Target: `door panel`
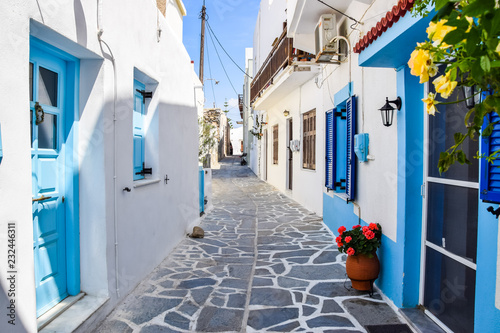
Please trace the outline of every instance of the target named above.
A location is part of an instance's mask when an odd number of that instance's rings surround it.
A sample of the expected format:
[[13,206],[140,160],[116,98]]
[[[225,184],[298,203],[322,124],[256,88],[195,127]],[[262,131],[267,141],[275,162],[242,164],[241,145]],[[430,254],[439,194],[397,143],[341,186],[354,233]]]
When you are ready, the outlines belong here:
[[63,146],[64,141],[62,123],[63,125],[64,85],[66,63],[62,60],[50,55],[36,47],[32,47],[30,57],[30,104],[32,148],[31,152],[32,162],[33,225],[34,237],[33,244],[35,263],[35,274],[37,317],[44,313],[67,296],[66,247],[66,225],[63,200],[65,185],[65,168]]
[[[462,102],[454,104],[438,104],[436,115],[426,118],[428,138],[427,172],[424,177],[427,192],[424,200],[425,218],[424,230],[423,275],[424,286],[421,296],[421,302],[432,315],[439,321],[455,332],[474,332],[474,315],[478,221],[478,178],[479,172],[477,159],[472,158],[478,150],[478,140],[468,142],[462,148],[471,160],[471,164],[461,165],[457,162],[446,173],[440,173],[437,166],[440,153],[454,144],[454,132],[466,132],[463,118],[468,110]],[[455,90],[448,100],[463,100],[461,88]],[[429,91],[435,93],[431,84]]]

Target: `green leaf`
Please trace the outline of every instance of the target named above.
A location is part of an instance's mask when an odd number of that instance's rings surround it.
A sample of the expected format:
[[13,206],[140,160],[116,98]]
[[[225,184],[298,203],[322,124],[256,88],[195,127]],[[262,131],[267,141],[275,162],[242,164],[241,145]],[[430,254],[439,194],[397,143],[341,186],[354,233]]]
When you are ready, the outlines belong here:
[[487,137],[491,135],[493,131],[494,126],[493,125],[491,122],[490,124],[488,124],[484,130],[483,130],[481,134],[483,137]]
[[465,136],[461,133],[458,132],[454,134],[454,138],[455,144],[457,144],[461,142]]
[[489,9],[493,9],[495,5],[495,0],[478,0],[471,2],[466,6],[463,9],[463,14],[467,16],[474,17],[476,17],[480,16],[489,11]]
[[480,59],[481,68],[486,72],[490,72],[491,69],[490,60],[488,56],[482,56]]
[[467,159],[465,153],[461,150],[460,150],[456,153],[457,155],[457,161],[461,164],[467,163],[466,162]]
[[442,8],[446,5],[449,4],[449,0],[436,0],[435,8],[436,10],[440,10]]
[[454,30],[446,34],[446,35],[443,40],[444,43],[451,45],[455,45],[459,43],[464,40],[464,38],[465,30],[463,29],[458,28]]

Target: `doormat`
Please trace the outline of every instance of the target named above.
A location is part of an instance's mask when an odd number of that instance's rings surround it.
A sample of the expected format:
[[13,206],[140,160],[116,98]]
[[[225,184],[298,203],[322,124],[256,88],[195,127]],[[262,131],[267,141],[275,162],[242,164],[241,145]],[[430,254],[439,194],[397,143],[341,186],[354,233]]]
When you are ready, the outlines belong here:
[[369,325],[365,326],[366,330],[370,333],[412,333],[412,330],[405,324],[392,324],[388,325]]

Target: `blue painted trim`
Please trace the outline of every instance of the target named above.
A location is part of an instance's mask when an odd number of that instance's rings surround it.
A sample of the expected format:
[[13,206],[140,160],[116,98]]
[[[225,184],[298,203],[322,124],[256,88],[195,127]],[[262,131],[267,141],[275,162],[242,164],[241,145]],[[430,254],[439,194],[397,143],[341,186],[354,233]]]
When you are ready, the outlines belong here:
[[353,82],[351,81],[334,95],[334,100],[335,106],[336,108],[340,106],[346,102],[352,95],[353,89]]
[[1,131],[1,122],[0,125],[0,163],[2,162],[3,156],[2,138]]
[[419,82],[419,78],[411,75],[408,66],[404,66],[397,73],[397,95],[402,98],[402,109],[397,113],[398,133],[398,173],[397,182],[398,186],[397,219],[397,240],[398,246],[404,255],[404,259],[401,274],[403,280],[401,295],[396,305],[401,307],[415,307],[419,300],[420,271],[422,216],[423,200],[421,196],[421,186],[423,182],[423,162],[424,158],[423,151],[424,115],[422,99],[423,95],[423,86]]
[[204,171],[200,166],[199,173],[199,209],[200,213],[204,212]]
[[65,205],[66,235],[65,239],[66,243],[67,290],[69,295],[76,295],[81,291],[80,286],[81,282],[80,275],[80,255],[79,200],[79,169],[78,144],[79,102],[80,63],[79,59],[43,41],[31,36],[30,39],[30,48],[37,48],[66,61],[66,85],[64,88],[66,96],[65,101],[65,121],[64,128],[65,162],[67,166],[71,164],[71,168],[67,168],[65,175]]
[[66,193],[68,193],[68,203],[66,212],[67,220],[72,222],[67,224],[67,254],[68,282],[67,286],[69,295],[77,295],[80,291],[80,235],[79,212],[79,157],[78,153],[79,121],[79,103],[80,61],[67,61],[67,63],[66,116],[66,133],[67,137],[66,144],[66,154],[67,165],[71,165],[73,169],[66,172]]
[[[478,237],[476,269],[476,279],[474,332],[496,332],[500,331],[500,310],[495,306],[497,271],[498,238],[499,226],[499,220],[493,215],[485,210],[492,204],[483,202],[479,199],[478,210]],[[480,140],[480,149],[483,151],[484,140]],[[481,177],[484,170],[480,169]],[[499,205],[493,205],[496,210]]]
[[416,42],[422,42],[427,39],[426,29],[428,25],[435,13],[433,10],[426,18],[414,17],[409,12],[397,22],[360,53],[358,60],[359,66],[372,67],[398,68],[408,62],[411,52],[416,48]]

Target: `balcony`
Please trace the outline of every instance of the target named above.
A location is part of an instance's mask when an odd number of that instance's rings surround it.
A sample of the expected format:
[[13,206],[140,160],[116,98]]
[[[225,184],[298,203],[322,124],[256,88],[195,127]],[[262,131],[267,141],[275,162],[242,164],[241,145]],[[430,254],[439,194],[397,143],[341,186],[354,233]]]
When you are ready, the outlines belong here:
[[[262,104],[264,101],[273,101],[277,98],[283,97],[294,88],[299,86],[317,74],[320,66],[314,63],[314,55],[295,48],[294,47],[292,38],[286,38],[287,30],[285,24],[285,28],[278,40],[252,81],[250,95],[251,104],[258,109],[266,108],[268,103]],[[267,99],[272,95],[272,100]]]

